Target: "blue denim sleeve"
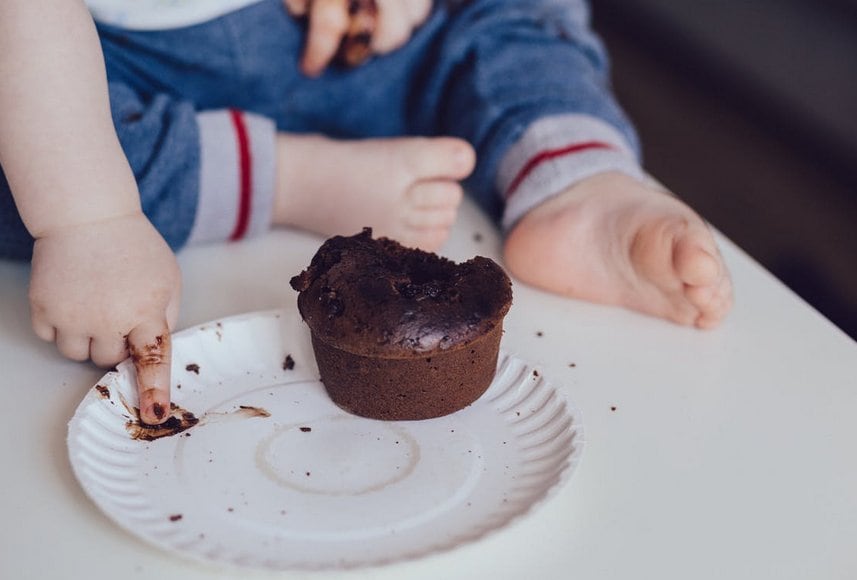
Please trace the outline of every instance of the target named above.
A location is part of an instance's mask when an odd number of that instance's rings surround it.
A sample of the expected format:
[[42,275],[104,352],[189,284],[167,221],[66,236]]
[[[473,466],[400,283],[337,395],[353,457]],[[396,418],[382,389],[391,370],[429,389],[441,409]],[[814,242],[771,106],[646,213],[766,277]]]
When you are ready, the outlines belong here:
[[112,114],[118,137],[137,181],[143,212],[174,250],[181,248],[187,240],[194,222],[199,186],[199,139],[196,115],[191,103],[169,98],[161,93],[146,101],[124,84],[110,81],[109,88]]
[[9,259],[23,261],[31,260],[34,240],[27,230],[19,215],[8,184],[0,166],[0,259]]

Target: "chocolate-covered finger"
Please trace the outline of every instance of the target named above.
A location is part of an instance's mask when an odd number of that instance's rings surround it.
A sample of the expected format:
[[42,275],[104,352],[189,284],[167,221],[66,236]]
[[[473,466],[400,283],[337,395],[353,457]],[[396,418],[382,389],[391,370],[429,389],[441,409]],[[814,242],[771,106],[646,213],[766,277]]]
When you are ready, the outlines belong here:
[[372,54],[372,44],[378,21],[378,8],[375,0],[348,0],[348,14],[349,18],[347,30],[342,38],[336,57],[337,62],[350,67],[354,67],[363,63]]
[[160,424],[169,417],[170,400],[171,339],[166,321],[162,320],[156,323],[145,323],[134,328],[128,336],[128,349],[137,374],[137,378],[141,421],[148,424]]

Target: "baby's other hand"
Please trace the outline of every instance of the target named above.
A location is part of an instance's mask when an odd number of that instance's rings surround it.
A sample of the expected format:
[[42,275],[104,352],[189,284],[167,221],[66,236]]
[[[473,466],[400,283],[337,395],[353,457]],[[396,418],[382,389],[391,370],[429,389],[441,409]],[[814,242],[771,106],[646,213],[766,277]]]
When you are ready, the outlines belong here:
[[169,417],[170,361],[170,331],[177,318],[180,293],[180,273],[174,254],[142,212],[93,223],[60,228],[44,235],[35,241],[29,294],[34,332],[42,339],[55,342],[62,355],[74,360],[92,359],[98,365],[108,367],[132,355],[137,369],[141,419],[148,424],[159,424]]
[[353,34],[352,26],[361,24],[358,19],[372,18],[360,12],[359,7],[365,5],[376,8],[374,27],[368,49],[369,54],[383,54],[393,51],[406,43],[415,28],[425,21],[431,9],[432,0],[283,0],[287,8],[293,16],[307,16],[309,24],[307,42],[301,64],[302,71],[309,76],[318,76],[337,55],[344,38]]

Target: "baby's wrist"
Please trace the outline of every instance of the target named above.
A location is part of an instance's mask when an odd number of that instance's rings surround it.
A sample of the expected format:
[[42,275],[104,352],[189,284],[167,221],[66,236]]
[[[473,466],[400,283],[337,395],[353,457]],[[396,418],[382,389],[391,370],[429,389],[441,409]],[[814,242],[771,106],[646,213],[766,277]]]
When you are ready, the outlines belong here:
[[96,215],[82,216],[70,219],[54,220],[48,221],[37,229],[31,229],[30,234],[37,240],[56,235],[95,228],[105,224],[126,220],[146,219],[141,209],[137,207],[122,211],[118,209],[114,212],[99,211]]

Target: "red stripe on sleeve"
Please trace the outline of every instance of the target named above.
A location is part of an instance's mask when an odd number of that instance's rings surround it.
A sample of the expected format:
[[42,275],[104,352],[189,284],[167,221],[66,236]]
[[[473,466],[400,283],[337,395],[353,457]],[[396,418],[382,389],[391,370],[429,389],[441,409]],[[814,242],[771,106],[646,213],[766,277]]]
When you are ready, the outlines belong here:
[[512,181],[505,194],[505,198],[509,200],[521,184],[532,172],[537,166],[546,161],[567,155],[594,149],[614,149],[614,146],[608,143],[597,141],[589,141],[573,144],[560,148],[542,151],[537,154],[528,161],[518,173]]
[[252,162],[249,138],[243,116],[239,110],[230,109],[230,115],[235,130],[238,149],[239,173],[239,191],[238,208],[235,227],[229,239],[233,241],[243,238],[249,225],[252,199]]

